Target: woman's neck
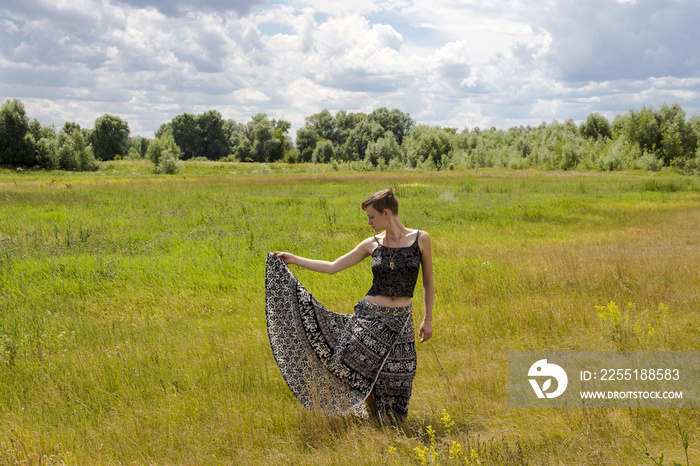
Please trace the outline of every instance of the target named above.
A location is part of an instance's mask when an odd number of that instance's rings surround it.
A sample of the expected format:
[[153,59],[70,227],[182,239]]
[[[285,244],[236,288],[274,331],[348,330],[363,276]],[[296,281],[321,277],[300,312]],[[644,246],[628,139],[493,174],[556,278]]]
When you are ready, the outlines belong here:
[[385,231],[385,239],[386,239],[394,243],[398,246],[401,239],[406,236],[407,231],[398,218],[396,218],[391,220]]

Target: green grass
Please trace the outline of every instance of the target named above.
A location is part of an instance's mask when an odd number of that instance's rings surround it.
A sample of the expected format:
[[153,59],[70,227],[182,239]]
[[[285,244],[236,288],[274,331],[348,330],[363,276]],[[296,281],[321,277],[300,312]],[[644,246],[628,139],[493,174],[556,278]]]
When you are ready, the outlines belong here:
[[[700,179],[673,174],[623,173],[612,174],[485,170],[476,171],[355,173],[322,166],[185,163],[181,176],[155,176],[147,162],[108,162],[94,174],[0,170],[0,463],[90,464],[101,463],[172,464],[288,463],[303,464],[419,464],[416,451],[432,446],[427,425],[437,430],[432,440],[439,462],[446,465],[453,440],[485,464],[637,464],[661,456],[685,464],[685,453],[677,424],[688,434],[690,461],[700,459],[700,413],[695,409],[516,410],[507,408],[506,374],[508,350],[700,350],[700,294]],[[403,224],[430,232],[433,242],[436,282],[435,337],[419,347],[419,366],[408,425],[399,432],[340,419],[325,419],[302,409],[287,389],[269,350],[264,318],[264,263],[267,250],[286,250],[321,259],[334,259],[371,234],[359,205],[367,194],[392,185],[400,198]],[[332,309],[349,312],[370,286],[369,264],[329,276],[296,269],[297,276],[318,299]],[[611,329],[597,314],[612,301],[629,315],[626,328]],[[417,323],[423,314],[420,291],[415,301]],[[445,409],[455,424],[449,429],[441,419]]]

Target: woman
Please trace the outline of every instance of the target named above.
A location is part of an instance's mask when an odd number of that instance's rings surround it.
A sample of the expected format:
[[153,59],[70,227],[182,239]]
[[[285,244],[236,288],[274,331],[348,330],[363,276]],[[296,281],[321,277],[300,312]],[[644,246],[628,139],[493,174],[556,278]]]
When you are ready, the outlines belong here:
[[[412,296],[421,266],[425,314],[419,329],[419,342],[427,341],[432,335],[432,314],[434,298],[433,270],[430,237],[425,231],[408,229],[402,225],[398,215],[398,202],[392,190],[382,190],[368,197],[362,204],[370,225],[377,234],[362,241],[351,251],[332,262],[310,259],[283,252],[268,253],[266,279],[266,315],[271,346],[279,367],[291,390],[305,407],[329,414],[357,412],[365,400],[371,415],[381,421],[399,422],[406,419],[416,365],[415,337],[412,321]],[[292,264],[314,271],[332,274],[354,266],[371,255],[372,261],[373,283],[365,298],[356,305],[352,315],[335,313],[326,309],[299,283],[285,265]]]

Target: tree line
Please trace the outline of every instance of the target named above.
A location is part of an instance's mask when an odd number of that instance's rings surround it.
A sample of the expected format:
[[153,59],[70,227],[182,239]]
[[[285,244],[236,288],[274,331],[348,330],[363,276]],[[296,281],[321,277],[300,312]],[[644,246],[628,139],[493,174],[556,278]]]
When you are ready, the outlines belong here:
[[129,124],[117,116],[105,114],[97,119],[92,129],[81,128],[77,123],[67,122],[60,130],[29,119],[21,101],[14,99],[5,102],[0,109],[0,166],[74,170],[95,170],[100,162],[121,158],[149,158],[158,172],[175,173],[181,160],[193,159],[247,162],[328,163],[349,165],[352,169],[366,170],[403,167],[428,169],[498,167],[556,169],[586,169],[611,170],[634,169],[658,170],[666,166],[690,170],[700,170],[700,116],[688,117],[677,103],[631,110],[610,120],[598,113],[592,113],[578,126],[573,120],[544,122],[538,126],[519,126],[506,129],[462,129],[418,124],[409,114],[397,109],[378,108],[370,113],[356,113],[340,110],[333,114],[327,110],[308,116],[303,127],[297,130],[295,141],[288,135],[292,124],[287,121],[270,119],[263,113],[253,116],[248,123],[240,123],[226,119],[215,109],[199,114],[182,113],[161,126],[151,139],[130,136]]

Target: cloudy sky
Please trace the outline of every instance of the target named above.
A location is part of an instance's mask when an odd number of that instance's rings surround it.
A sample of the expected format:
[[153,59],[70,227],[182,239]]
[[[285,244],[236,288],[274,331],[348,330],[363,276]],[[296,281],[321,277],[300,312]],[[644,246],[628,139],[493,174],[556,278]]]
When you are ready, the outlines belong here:
[[22,99],[30,117],[59,127],[71,120],[91,129],[97,116],[110,112],[128,121],[133,135],[152,137],[156,128],[179,114],[217,109],[225,118],[247,123],[257,112],[292,122],[292,137],[308,116],[324,109],[369,112],[379,107],[399,108],[421,123],[462,128],[536,124],[571,118],[578,122],[594,111],[611,118],[632,108],[678,102],[689,116],[700,114],[700,2],[691,0],[268,0],[0,0],[0,98]]

